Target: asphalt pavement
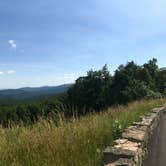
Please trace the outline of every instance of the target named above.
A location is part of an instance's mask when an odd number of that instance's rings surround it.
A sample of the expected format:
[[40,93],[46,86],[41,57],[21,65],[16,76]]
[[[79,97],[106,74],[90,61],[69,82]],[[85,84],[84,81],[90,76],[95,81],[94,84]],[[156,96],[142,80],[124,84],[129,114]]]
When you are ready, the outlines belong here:
[[148,152],[147,156],[144,161],[143,164],[143,166],[166,166],[166,115],[165,113],[162,117],[158,127],[157,128],[154,132],[154,133],[149,143],[148,148]]

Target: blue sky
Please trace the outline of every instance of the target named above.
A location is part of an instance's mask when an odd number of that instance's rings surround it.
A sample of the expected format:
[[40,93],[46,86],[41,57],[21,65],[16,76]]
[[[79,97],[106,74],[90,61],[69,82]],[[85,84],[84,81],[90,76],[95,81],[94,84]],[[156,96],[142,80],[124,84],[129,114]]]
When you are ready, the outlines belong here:
[[120,64],[124,64],[128,61],[133,60],[139,64],[143,63],[154,57],[158,59],[158,63],[160,67],[166,66],[166,0],[141,0],[137,1],[129,0],[56,0],[0,0],[0,85],[0,89],[7,88],[16,88],[26,86],[32,86],[55,85],[72,82],[78,77],[85,74],[88,69],[100,69],[103,65],[107,63],[112,73]]

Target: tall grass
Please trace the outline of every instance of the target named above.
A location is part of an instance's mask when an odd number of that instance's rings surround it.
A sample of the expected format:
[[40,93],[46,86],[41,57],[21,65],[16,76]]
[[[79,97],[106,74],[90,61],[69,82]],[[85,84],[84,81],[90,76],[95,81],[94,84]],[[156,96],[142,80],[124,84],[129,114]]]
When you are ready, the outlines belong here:
[[28,127],[20,127],[14,126],[9,129],[0,128],[0,165],[5,166],[100,166],[102,159],[102,150],[108,145],[112,144],[115,137],[119,136],[123,130],[125,128],[133,122],[139,120],[140,116],[144,114],[153,108],[162,105],[166,100],[164,99],[158,99],[160,100],[143,101],[139,102],[135,102],[123,107],[121,106],[114,108],[110,108],[104,112],[97,114],[89,115],[78,120],[73,118],[72,122],[65,122],[62,118],[59,122],[58,127],[52,122],[50,122],[43,120],[32,126]]

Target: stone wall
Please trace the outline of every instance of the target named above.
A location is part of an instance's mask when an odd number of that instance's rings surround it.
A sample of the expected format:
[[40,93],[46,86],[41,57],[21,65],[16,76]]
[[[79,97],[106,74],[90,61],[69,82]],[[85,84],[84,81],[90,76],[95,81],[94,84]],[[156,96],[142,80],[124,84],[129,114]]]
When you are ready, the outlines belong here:
[[162,107],[153,109],[153,110],[146,115],[141,118],[143,119],[139,122],[134,122],[132,126],[126,128],[122,134],[122,138],[115,140],[115,145],[113,146],[109,146],[103,151],[104,157],[103,161],[105,166],[140,166],[142,165],[143,157],[145,156],[146,152],[146,148],[149,140],[154,130],[158,125],[161,117],[166,111],[166,105]]

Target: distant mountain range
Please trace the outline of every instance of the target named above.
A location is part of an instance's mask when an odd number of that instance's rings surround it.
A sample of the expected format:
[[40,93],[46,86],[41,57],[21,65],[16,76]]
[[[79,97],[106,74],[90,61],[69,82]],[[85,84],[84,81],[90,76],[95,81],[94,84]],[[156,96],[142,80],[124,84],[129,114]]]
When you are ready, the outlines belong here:
[[166,67],[162,67],[164,68],[160,68],[160,71],[165,71],[166,69]]
[[16,89],[12,89],[0,90],[0,101],[7,100],[21,100],[32,99],[44,96],[49,96],[65,92],[73,85],[71,84],[64,84],[62,85],[56,86],[52,86],[36,87],[27,87]]

